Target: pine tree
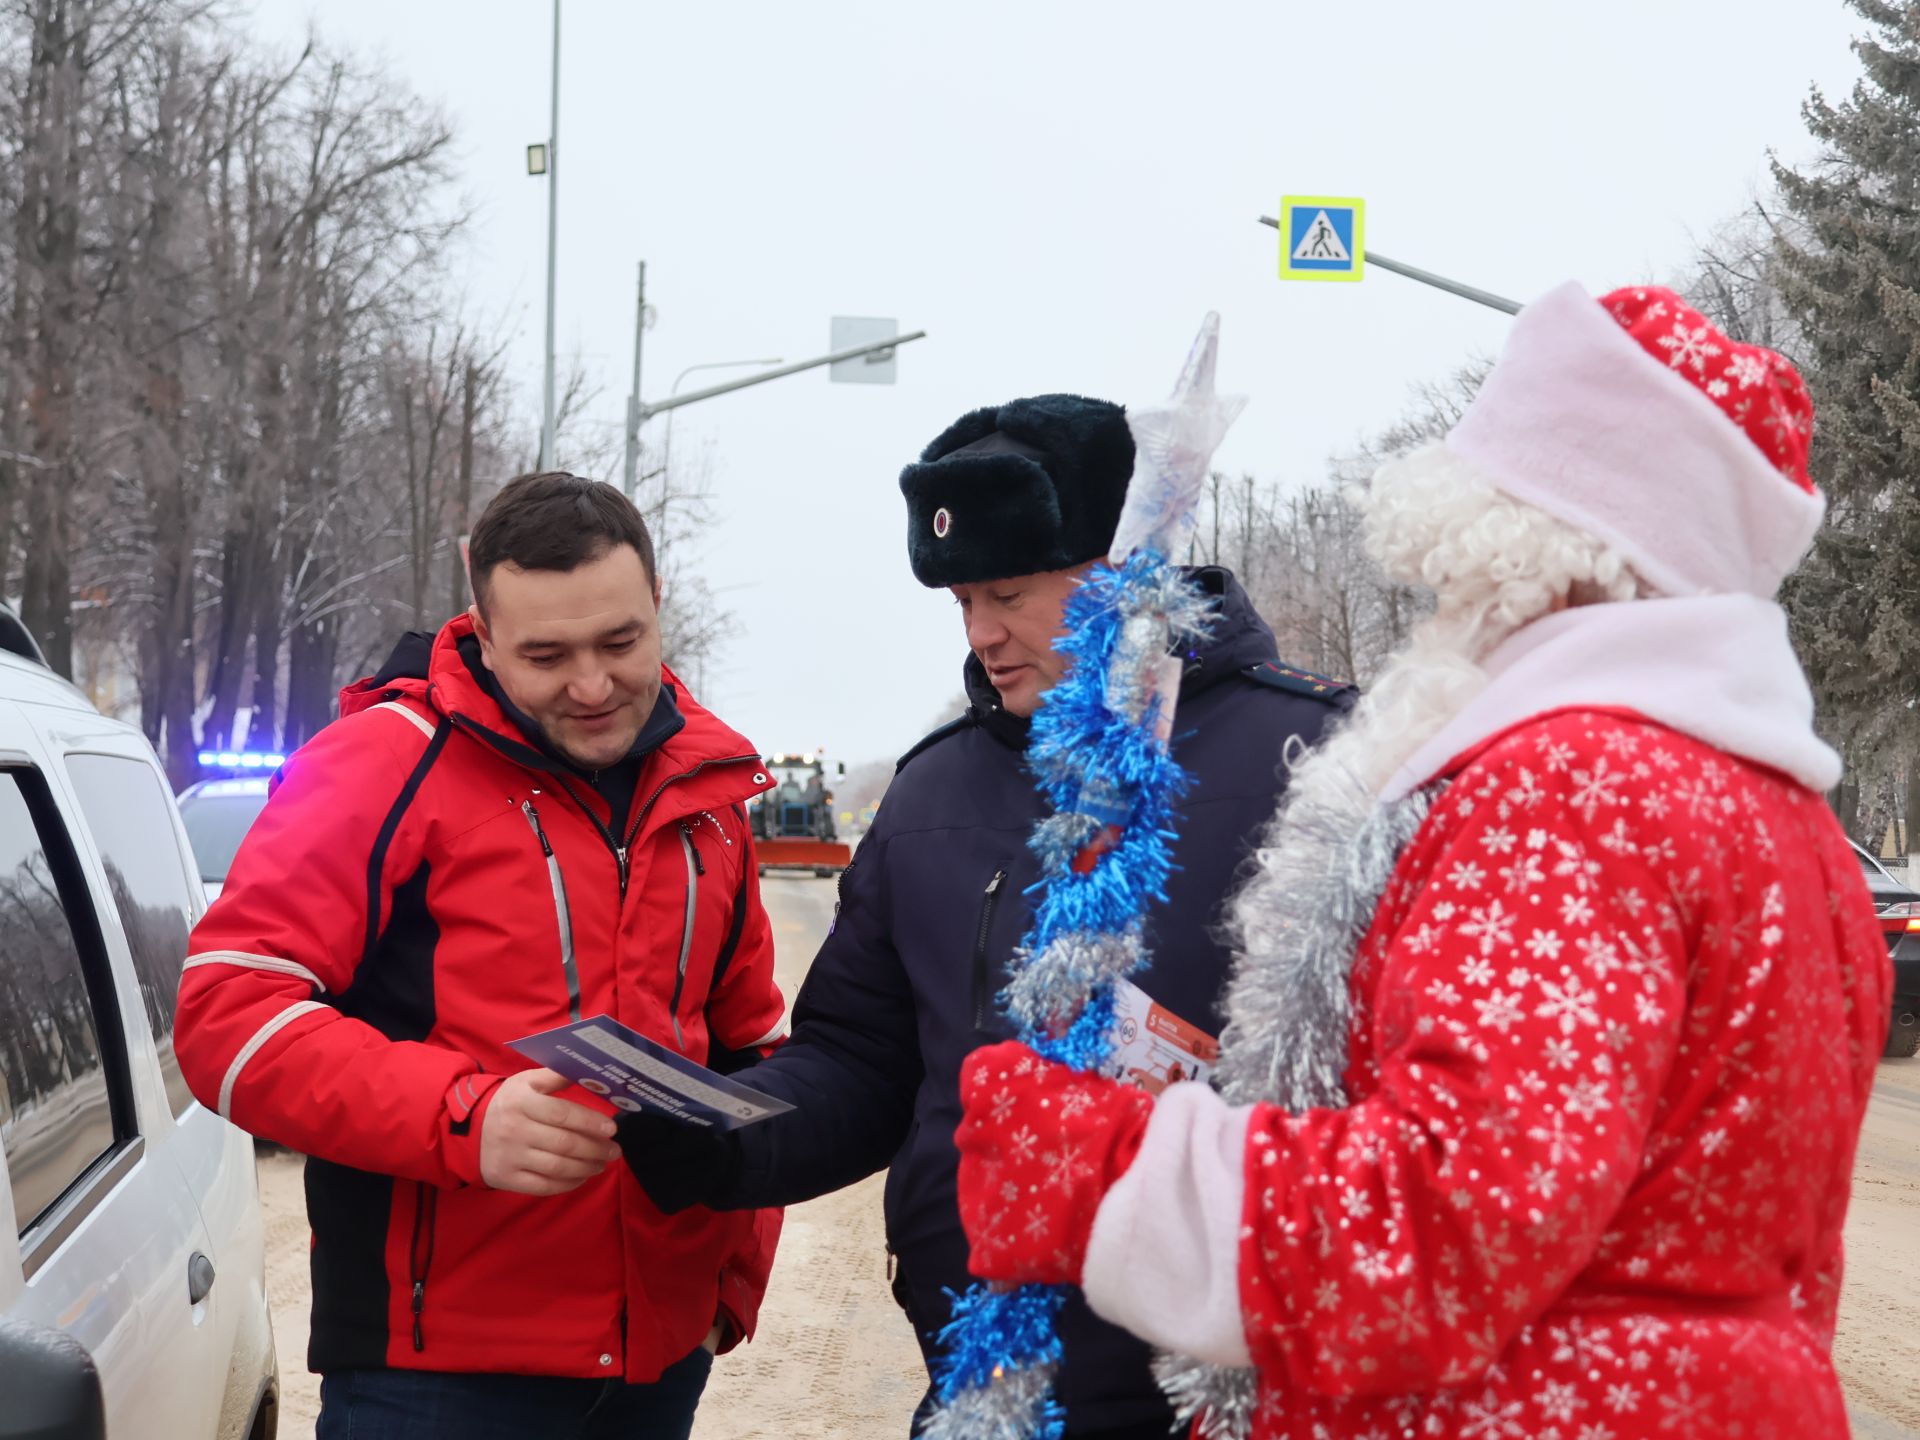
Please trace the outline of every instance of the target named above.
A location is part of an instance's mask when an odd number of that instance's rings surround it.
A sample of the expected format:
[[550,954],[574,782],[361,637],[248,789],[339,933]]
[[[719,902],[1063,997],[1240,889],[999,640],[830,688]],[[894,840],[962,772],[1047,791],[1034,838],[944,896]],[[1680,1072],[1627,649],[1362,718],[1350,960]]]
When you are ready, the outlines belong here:
[[[1812,456],[1815,476],[1830,499],[1830,514],[1813,557],[1790,585],[1786,597],[1798,643],[1815,685],[1823,725],[1845,752],[1857,784],[1875,789],[1894,766],[1920,773],[1920,600],[1920,0],[1847,0],[1871,29],[1853,44],[1865,72],[1848,99],[1835,103],[1815,89],[1802,111],[1824,154],[1804,170],[1773,164],[1781,195],[1795,223],[1777,242],[1777,281],[1798,333],[1800,356],[1819,414]],[[1857,789],[1838,800],[1843,821],[1856,821]]]

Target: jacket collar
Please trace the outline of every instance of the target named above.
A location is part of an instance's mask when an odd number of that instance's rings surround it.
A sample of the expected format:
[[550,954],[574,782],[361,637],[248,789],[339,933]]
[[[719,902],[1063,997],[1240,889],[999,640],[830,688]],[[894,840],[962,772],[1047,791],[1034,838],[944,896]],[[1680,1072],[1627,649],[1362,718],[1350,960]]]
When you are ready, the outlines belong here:
[[[1227,568],[1217,566],[1185,567],[1185,574],[1213,601],[1214,621],[1210,634],[1187,651],[1180,692],[1183,700],[1190,699],[1228,677],[1259,663],[1277,660],[1277,648],[1271,630],[1259,616],[1243,586]],[[1006,712],[978,657],[969,653],[963,667],[963,684],[969,704],[969,717],[997,740],[1013,749],[1025,749],[1030,729],[1029,720]]]
[[[595,782],[599,773],[585,770],[551,743],[536,721],[513,702],[485,662],[477,636],[470,633],[458,639],[455,649],[473,683],[498,709],[514,731],[513,736],[539,753],[550,767],[562,767]],[[637,762],[660,747],[685,727],[685,719],[678,708],[675,684],[665,679],[664,674],[654,707],[626,756],[604,769]]]
[[[510,703],[479,659],[470,616],[462,614],[433,635],[409,631],[377,674],[345,687],[340,698],[342,716],[392,698],[406,697],[428,706],[505,757],[527,768],[548,773],[579,773],[545,745],[534,743],[539,730]],[[663,665],[661,698],[630,755],[659,763],[669,775],[719,761],[757,758],[757,751],[747,740],[696,702],[669,668]]]

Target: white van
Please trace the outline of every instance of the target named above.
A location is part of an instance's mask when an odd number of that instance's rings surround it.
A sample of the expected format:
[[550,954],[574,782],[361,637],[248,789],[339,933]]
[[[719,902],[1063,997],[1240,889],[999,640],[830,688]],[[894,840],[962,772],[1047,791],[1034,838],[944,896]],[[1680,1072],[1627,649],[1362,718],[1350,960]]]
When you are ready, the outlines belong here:
[[274,1440],[277,1421],[277,1374],[264,1281],[264,1237],[250,1138],[199,1104],[184,1085],[171,1049],[175,997],[189,932],[207,903],[185,833],[154,752],[137,727],[101,716],[80,693],[27,655],[33,647],[6,614],[0,652],[0,1318],[68,1332],[90,1354],[100,1374],[108,1437]]

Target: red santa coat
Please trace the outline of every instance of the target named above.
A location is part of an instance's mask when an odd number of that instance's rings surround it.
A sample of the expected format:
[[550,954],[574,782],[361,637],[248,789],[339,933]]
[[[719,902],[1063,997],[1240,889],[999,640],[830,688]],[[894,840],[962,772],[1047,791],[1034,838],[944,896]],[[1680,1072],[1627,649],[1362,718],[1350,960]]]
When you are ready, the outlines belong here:
[[[1138,1160],[1100,1208],[1084,1282],[1097,1310],[1204,1358],[1256,1365],[1263,1395],[1255,1435],[1280,1440],[1416,1436],[1604,1440],[1659,1436],[1844,1437],[1845,1415],[1830,1359],[1850,1170],[1887,1013],[1890,969],[1857,862],[1821,796],[1790,778],[1633,715],[1581,709],[1526,720],[1466,754],[1398,864],[1355,961],[1347,1109],[1292,1114],[1271,1105],[1231,1108],[1199,1086],[1175,1087],[1160,1101]],[[1189,1221],[1226,1187],[1240,1194],[1233,1273],[1239,1335],[1225,1335],[1190,1298],[1159,1326],[1140,1314],[1159,1286],[1129,1284],[1143,1255],[1169,1253],[1159,1226],[1183,1185]],[[1190,1277],[1223,1268],[1174,1244],[1170,1259]]]

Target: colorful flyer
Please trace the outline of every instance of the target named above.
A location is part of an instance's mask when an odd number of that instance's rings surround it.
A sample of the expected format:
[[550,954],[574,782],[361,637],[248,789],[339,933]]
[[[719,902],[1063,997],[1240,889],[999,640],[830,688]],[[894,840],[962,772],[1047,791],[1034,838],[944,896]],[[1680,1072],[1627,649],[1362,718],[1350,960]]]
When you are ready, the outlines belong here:
[[794,1108],[696,1063],[604,1015],[588,1018],[512,1042],[513,1050],[558,1073],[627,1113],[658,1113],[692,1126],[733,1130]]
[[1116,1054],[1122,1078],[1156,1095],[1169,1085],[1186,1081],[1207,1081],[1219,1058],[1219,1044],[1212,1036],[1166,1009],[1130,981],[1123,979],[1115,984],[1116,1017],[1118,1029]]

